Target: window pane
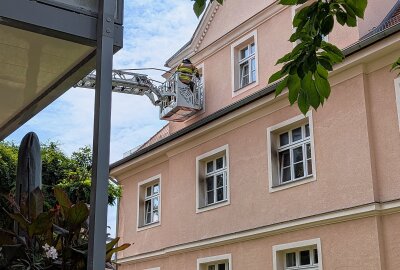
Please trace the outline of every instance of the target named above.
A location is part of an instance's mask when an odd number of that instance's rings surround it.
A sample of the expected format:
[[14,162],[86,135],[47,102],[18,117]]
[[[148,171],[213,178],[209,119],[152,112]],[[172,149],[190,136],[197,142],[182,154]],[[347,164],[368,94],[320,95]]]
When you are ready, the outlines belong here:
[[306,124],[305,127],[306,137],[309,137],[310,135],[309,124]]
[[280,135],[280,146],[283,146],[289,144],[289,137],[288,133],[284,133]]
[[243,49],[240,51],[240,60],[241,60],[248,57],[249,55],[249,48],[247,47]]
[[159,214],[158,210],[156,211],[154,211],[153,216],[153,222],[158,222],[159,220]]
[[215,265],[209,265],[208,268],[208,270],[215,270]]
[[300,251],[300,265],[309,265],[311,264],[310,251],[308,250],[303,250],[305,251]]
[[224,167],[224,158],[222,157],[217,159],[216,160],[216,170],[221,169]]
[[225,263],[221,264],[218,264],[218,270],[225,270],[226,269],[225,264]]
[[298,147],[294,149],[293,150],[293,159],[294,163],[299,162],[301,162],[303,159],[303,147],[301,146],[299,147]]
[[314,254],[314,264],[318,264],[318,253],[317,249],[315,249],[313,250]]
[[221,201],[224,200],[224,190],[223,188],[219,188],[218,190],[217,188],[217,201]]
[[153,199],[153,209],[156,210],[158,209],[159,205],[159,197],[157,197]]
[[207,173],[209,173],[213,171],[214,170],[213,167],[213,161],[209,161],[211,162],[207,162]]
[[311,157],[311,145],[309,144],[306,145],[307,159],[310,159]]
[[151,213],[147,213],[146,216],[145,223],[148,224],[152,222],[151,219],[151,217],[152,213],[150,212]]
[[145,209],[146,213],[148,213],[152,211],[151,206],[151,200],[147,200],[146,202],[145,200]]
[[146,195],[147,197],[152,195],[152,187],[150,186],[146,188]]
[[207,187],[207,191],[213,190],[214,188],[214,177],[212,176],[206,178]]
[[217,188],[222,187],[223,187],[224,183],[224,181],[223,174],[220,174],[216,176],[217,178]]
[[307,163],[307,173],[308,175],[312,175],[312,160],[308,160]]
[[292,141],[294,142],[302,139],[302,132],[301,127],[297,128],[292,131]]
[[153,186],[153,194],[158,194],[159,192],[159,185],[157,184]]
[[240,69],[240,78],[241,84],[240,82],[241,87],[243,87],[249,84],[249,69],[248,62],[241,64]]
[[282,168],[290,166],[290,154],[289,150],[284,150],[286,151],[283,151],[279,153],[280,167]]
[[294,175],[295,179],[300,178],[304,176],[304,171],[303,162],[299,163],[298,163],[294,165]]
[[292,253],[286,253],[286,267],[291,267],[296,266],[296,255],[293,251]]
[[213,191],[208,191],[207,194],[207,204],[210,204],[214,203],[214,191],[212,190]]
[[254,54],[255,52],[255,43],[252,43],[250,46],[250,54]]
[[282,174],[282,179],[281,179],[283,183],[291,180],[291,172],[290,167],[283,169]]

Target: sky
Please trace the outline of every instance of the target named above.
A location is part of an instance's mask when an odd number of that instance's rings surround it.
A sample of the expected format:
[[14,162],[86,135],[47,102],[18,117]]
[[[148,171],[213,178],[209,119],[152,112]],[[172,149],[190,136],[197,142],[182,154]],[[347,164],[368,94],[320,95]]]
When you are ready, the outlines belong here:
[[[124,48],[114,56],[114,69],[133,68],[146,68],[150,67],[163,68],[166,60],[185,44],[189,41],[199,21],[192,11],[192,0],[126,0],[124,4]],[[19,143],[26,133],[33,131],[37,133],[41,142],[55,141],[59,143],[62,150],[69,155],[74,151],[86,145],[92,145],[93,126],[94,90],[76,88],[72,88],[8,137],[5,139]],[[110,157],[110,162],[114,162],[122,158],[123,153],[142,144],[167,123],[159,119],[158,107],[153,106],[146,96],[137,96],[113,93],[112,110]],[[109,231],[114,234],[116,214],[115,207],[109,209],[109,225],[113,228]],[[145,71],[153,79],[162,80],[160,71]]]

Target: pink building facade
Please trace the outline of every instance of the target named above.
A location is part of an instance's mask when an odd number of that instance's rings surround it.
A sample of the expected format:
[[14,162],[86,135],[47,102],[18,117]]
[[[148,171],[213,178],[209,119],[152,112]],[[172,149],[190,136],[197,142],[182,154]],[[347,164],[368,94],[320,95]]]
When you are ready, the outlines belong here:
[[274,65],[278,58],[289,51],[293,45],[287,40],[292,31],[291,19],[296,10],[271,0],[227,1],[222,7],[214,3],[209,6],[191,41],[166,62],[170,68],[175,68],[183,58],[190,57],[201,71],[205,95],[204,109],[183,123],[171,122],[136,152],[111,166],[111,174],[124,188],[119,207],[118,232],[124,242],[135,243],[132,247],[120,253],[118,259],[120,270],[221,270],[246,269],[255,270],[322,269],[398,270],[400,265],[400,79],[389,68],[400,55],[400,38],[399,25],[387,26],[397,18],[400,4],[395,0],[370,0],[365,19],[355,28],[336,27],[328,40],[344,50],[347,58],[330,73],[332,95],[324,106],[303,116],[295,106],[290,107],[286,93],[275,99],[274,85],[267,85],[268,77],[280,67]]

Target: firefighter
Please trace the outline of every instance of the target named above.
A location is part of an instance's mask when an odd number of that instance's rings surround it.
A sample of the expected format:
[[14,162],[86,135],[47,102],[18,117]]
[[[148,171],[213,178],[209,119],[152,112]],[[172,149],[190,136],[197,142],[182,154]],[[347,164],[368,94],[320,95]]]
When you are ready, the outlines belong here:
[[188,58],[184,58],[182,62],[177,68],[177,72],[180,72],[179,77],[180,81],[185,84],[190,86],[191,92],[192,90],[193,93],[195,84],[192,80],[192,76],[196,76],[199,80],[200,76],[198,70],[191,62]]

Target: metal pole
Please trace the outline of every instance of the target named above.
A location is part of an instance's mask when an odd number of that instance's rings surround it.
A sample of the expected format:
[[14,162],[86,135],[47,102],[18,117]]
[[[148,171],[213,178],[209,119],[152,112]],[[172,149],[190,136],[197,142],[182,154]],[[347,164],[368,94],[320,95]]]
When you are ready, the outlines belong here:
[[112,70],[114,35],[114,24],[115,0],[99,0],[98,22],[97,29],[96,73],[95,113],[94,124],[93,147],[93,169],[91,191],[90,218],[89,225],[90,232],[89,237],[88,264],[88,270],[101,270],[105,269],[106,242],[108,195],[109,163],[110,142],[112,83]]

